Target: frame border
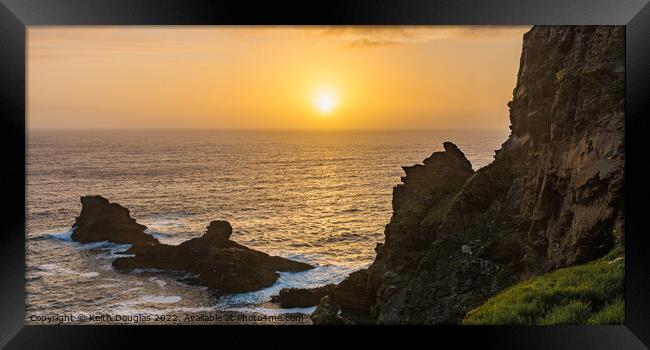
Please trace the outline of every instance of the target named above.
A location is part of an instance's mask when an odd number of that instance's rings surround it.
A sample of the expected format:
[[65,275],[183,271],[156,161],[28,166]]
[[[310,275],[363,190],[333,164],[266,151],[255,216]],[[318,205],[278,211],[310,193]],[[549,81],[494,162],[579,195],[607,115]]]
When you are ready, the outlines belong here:
[[[650,193],[648,183],[641,175],[644,168],[648,120],[645,116],[650,89],[650,9],[647,0],[577,0],[517,1],[499,0],[481,1],[461,0],[427,1],[413,0],[394,2],[384,0],[360,1],[324,1],[297,3],[191,0],[112,0],[0,0],[0,90],[1,140],[5,155],[1,175],[6,205],[0,225],[0,310],[4,311],[0,324],[0,345],[12,348],[35,347],[105,347],[128,344],[131,338],[142,337],[167,345],[174,343],[184,344],[198,336],[240,338],[243,344],[251,340],[266,341],[266,346],[284,336],[293,338],[298,333],[320,343],[340,343],[340,336],[364,335],[364,345],[382,345],[398,331],[403,339],[452,344],[459,346],[472,344],[483,347],[505,349],[517,348],[538,349],[613,348],[644,349],[650,342],[650,255],[646,251],[650,240],[641,220],[647,207],[645,194]],[[450,24],[513,25],[532,24],[626,25],[626,54],[625,179],[627,190],[625,195],[626,217],[626,324],[622,326],[553,326],[549,327],[493,326],[419,326],[325,327],[257,326],[253,327],[159,326],[25,326],[25,271],[26,81],[26,26],[55,25],[223,25],[229,24],[302,25],[308,24],[353,25],[431,25]]]

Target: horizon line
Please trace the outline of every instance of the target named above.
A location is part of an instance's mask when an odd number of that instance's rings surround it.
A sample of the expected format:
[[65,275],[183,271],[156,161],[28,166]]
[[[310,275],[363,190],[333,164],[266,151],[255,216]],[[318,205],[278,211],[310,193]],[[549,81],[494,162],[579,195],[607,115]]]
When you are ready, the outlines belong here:
[[509,127],[505,128],[484,128],[478,127],[466,128],[462,127],[452,128],[218,128],[220,127],[210,128],[162,127],[158,128],[142,127],[135,127],[131,128],[127,127],[73,127],[69,128],[63,127],[26,127],[24,131],[95,131],[99,130],[114,131],[436,131],[465,130],[469,131],[474,130],[505,130],[510,131]]

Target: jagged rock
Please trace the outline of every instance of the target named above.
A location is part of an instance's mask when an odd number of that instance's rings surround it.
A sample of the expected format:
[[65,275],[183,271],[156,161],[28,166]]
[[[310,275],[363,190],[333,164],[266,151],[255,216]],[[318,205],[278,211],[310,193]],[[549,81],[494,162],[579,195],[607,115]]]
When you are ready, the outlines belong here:
[[159,244],[158,240],[152,236],[144,232],[147,227],[137,223],[135,219],[131,218],[129,210],[116,203],[110,203],[107,199],[100,196],[85,196],[81,198],[82,209],[80,214],[76,219],[72,227],[73,231],[71,236],[72,240],[83,243],[106,241],[119,244],[150,245]]
[[277,303],[283,308],[304,307],[317,306],[321,299],[333,291],[335,286],[334,284],[329,284],[324,286],[313,288],[284,288],[280,290],[279,294],[271,297],[271,301]]
[[345,310],[346,315],[354,317],[367,317],[370,313],[370,308],[372,301],[372,296],[368,289],[367,284],[368,274],[367,270],[364,269],[353,272],[349,276],[336,286],[330,294],[332,301],[341,307],[342,310]]
[[230,240],[230,237],[232,233],[232,228],[229,222],[220,220],[215,220],[210,223],[204,236],[204,240],[207,241],[214,242],[215,244],[224,243]]
[[113,266],[118,269],[153,268],[164,270],[186,271],[195,273],[199,275],[196,283],[208,287],[217,293],[235,293],[256,290],[271,286],[279,276],[278,271],[298,272],[314,268],[308,264],[270,255],[249,248],[228,239],[233,231],[231,225],[225,221],[212,221],[204,235],[184,242],[176,246],[161,244],[144,248],[139,248],[134,251],[135,256],[118,258],[113,261]]
[[[370,314],[377,323],[406,323],[423,324],[458,323],[468,311],[480,305],[489,297],[521,280],[551,270],[596,259],[624,242],[623,180],[624,176],[625,31],[623,26],[535,26],[525,35],[517,81],[509,107],[512,134],[496,153],[494,162],[473,174],[456,146],[444,145],[445,152],[435,153],[421,165],[405,168],[404,184],[396,187],[393,194],[393,215],[385,231],[385,243],[376,248],[377,257],[368,270],[367,289],[371,296]],[[346,306],[341,306],[341,315],[347,314]]]
[[[339,321],[345,324],[369,324],[374,323],[370,313],[370,309],[374,300],[374,296],[368,288],[368,270],[362,269],[352,273],[338,285],[331,285],[328,292],[327,299],[322,299],[317,309],[320,312],[313,324],[319,324],[324,321],[327,324],[338,324]],[[326,300],[327,305],[323,305],[323,300]]]
[[393,192],[393,215],[385,230],[386,242],[377,246],[377,259],[370,268],[353,272],[330,293],[330,301],[342,309],[341,317],[348,323],[367,323],[373,313],[375,302],[375,296],[380,285],[385,286],[381,293],[390,293],[400,288],[404,282],[402,271],[410,273],[436,236],[436,227],[445,216],[446,212],[467,179],[473,175],[471,164],[457,146],[450,142],[444,142],[444,152],[435,152],[420,165],[404,167],[406,176],[402,178],[403,184],[396,186]]
[[[438,228],[455,202],[465,183],[474,173],[470,163],[460,149],[451,142],[444,142],[444,152],[435,152],[420,165],[404,168],[406,176],[402,178],[403,184],[396,186],[393,192],[393,215],[385,230],[385,243],[376,248],[377,258],[365,274],[367,284],[365,292],[369,300],[358,304],[367,307],[367,313],[375,318],[382,308],[390,309],[392,303],[399,305],[409,298],[405,289],[418,264],[428,251],[438,234]],[[343,305],[343,314],[360,312],[359,307],[353,307],[349,310]],[[357,289],[361,289],[361,274],[357,279]],[[386,323],[399,323],[392,320]],[[379,304],[377,300],[387,301]]]
[[324,296],[321,300],[318,306],[314,312],[310,315],[310,319],[311,319],[314,325],[344,325],[344,320],[339,314],[341,308],[330,300],[332,299],[328,296]]
[[232,228],[229,222],[217,220],[210,223],[205,234],[201,237],[191,239],[176,246],[162,244],[152,236],[144,232],[146,226],[136,223],[135,219],[130,217],[129,210],[100,196],[86,196],[81,198],[82,210],[73,227],[72,239],[82,243],[105,241],[133,245],[126,252],[135,256],[117,258],[113,262],[113,266],[118,269],[153,268],[164,270],[192,272],[198,274],[198,278],[190,283],[207,286],[217,293],[231,293],[252,291],[271,286],[279,277],[277,271],[287,271],[294,272],[307,270],[314,267],[308,264],[266,254],[249,248],[230,240]]

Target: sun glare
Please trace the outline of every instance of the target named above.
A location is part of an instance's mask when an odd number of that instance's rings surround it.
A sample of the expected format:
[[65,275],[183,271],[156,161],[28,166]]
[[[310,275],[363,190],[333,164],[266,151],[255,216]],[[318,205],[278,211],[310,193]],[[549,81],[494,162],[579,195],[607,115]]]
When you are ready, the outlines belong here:
[[336,107],[338,103],[338,99],[336,94],[334,90],[330,89],[321,89],[317,90],[314,96],[314,104],[316,109],[322,114],[328,114],[332,112]]

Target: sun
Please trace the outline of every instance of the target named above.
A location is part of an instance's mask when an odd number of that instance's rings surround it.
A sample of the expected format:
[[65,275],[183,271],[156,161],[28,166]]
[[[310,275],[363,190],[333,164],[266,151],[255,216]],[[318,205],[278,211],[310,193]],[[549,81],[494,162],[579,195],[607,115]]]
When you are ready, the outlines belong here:
[[330,88],[322,88],[315,91],[313,100],[315,108],[322,114],[330,114],[337,107],[338,103],[338,98],[337,94],[335,90]]

